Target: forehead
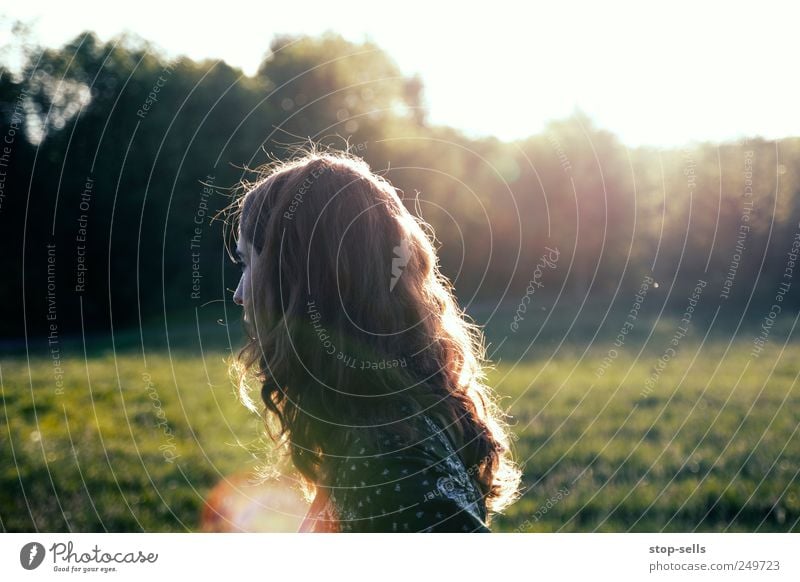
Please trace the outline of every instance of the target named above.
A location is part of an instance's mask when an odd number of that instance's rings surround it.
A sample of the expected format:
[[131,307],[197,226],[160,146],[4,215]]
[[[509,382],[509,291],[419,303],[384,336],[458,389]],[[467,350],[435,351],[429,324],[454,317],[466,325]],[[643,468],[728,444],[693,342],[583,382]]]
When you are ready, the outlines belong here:
[[273,190],[282,186],[287,177],[280,173],[265,179],[257,185],[243,197],[239,221],[239,228],[237,245],[240,250],[248,252],[254,251],[259,252],[263,245],[265,233],[271,214],[271,204],[275,194]]
[[236,246],[235,251],[237,255],[242,256],[249,256],[252,251],[252,244],[245,240],[245,238],[241,236],[241,232],[238,237]]

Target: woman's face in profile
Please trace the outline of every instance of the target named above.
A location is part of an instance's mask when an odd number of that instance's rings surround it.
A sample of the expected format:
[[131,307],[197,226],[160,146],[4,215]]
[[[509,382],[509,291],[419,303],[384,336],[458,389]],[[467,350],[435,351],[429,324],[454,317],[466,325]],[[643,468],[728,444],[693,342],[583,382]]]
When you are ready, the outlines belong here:
[[233,297],[234,302],[238,305],[244,307],[248,300],[248,295],[251,289],[250,276],[251,271],[250,265],[252,254],[252,245],[243,239],[240,232],[236,247],[237,263],[241,268],[241,277]]

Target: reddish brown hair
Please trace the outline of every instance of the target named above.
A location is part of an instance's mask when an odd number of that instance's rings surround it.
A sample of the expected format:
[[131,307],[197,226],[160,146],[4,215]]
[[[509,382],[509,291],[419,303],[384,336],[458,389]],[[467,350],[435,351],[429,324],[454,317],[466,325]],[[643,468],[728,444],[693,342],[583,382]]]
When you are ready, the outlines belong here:
[[518,496],[520,473],[510,456],[508,430],[492,390],[484,383],[485,345],[480,329],[467,318],[456,302],[450,282],[440,273],[428,226],[411,214],[387,180],[371,172],[366,162],[345,152],[321,152],[313,148],[290,159],[265,166],[257,182],[249,185],[233,207],[234,224],[253,249],[245,326],[249,340],[232,363],[242,402],[255,410],[246,379],[252,371],[261,385],[265,421],[278,420],[270,434],[288,447],[295,466],[312,487],[324,477],[326,458],[342,453],[344,438],[351,427],[379,426],[403,433],[411,429],[410,417],[423,412],[436,416],[452,437],[463,460],[480,485],[489,511],[498,513]]

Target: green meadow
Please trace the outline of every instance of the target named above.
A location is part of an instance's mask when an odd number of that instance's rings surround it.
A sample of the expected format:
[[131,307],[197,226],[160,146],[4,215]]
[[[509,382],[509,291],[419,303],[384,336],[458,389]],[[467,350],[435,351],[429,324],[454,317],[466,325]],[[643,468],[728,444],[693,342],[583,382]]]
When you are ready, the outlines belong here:
[[652,392],[643,396],[641,387],[653,371],[653,359],[620,356],[601,379],[595,375],[601,359],[556,358],[549,362],[498,368],[490,377],[500,393],[505,394],[515,417],[516,449],[524,469],[527,492],[497,524],[502,531],[797,531],[800,514],[800,446],[797,432],[800,395],[796,389],[798,346],[788,347],[775,367],[779,346],[752,362],[748,345],[733,346],[723,358],[724,345],[705,345],[701,350],[687,344],[682,353],[663,371]]
[[[797,531],[800,518],[800,440],[797,435],[800,394],[796,387],[800,346],[775,340],[756,358],[750,357],[750,339],[744,335],[732,342],[714,338],[703,343],[687,340],[659,374],[649,393],[642,392],[661,350],[623,349],[599,376],[608,345],[587,350],[574,346],[502,360],[489,372],[489,380],[512,415],[515,452],[524,470],[524,496],[493,524],[494,531]],[[5,356],[0,361],[3,408],[0,417],[0,444],[4,460],[0,474],[0,517],[4,531],[200,531],[205,500],[214,486],[234,475],[254,475],[267,464],[280,463],[263,434],[261,421],[237,401],[227,373],[224,348],[156,350],[143,354],[133,343],[113,349],[98,344],[83,355],[80,343],[64,353],[60,391],[55,384],[53,362],[46,352]],[[259,529],[292,530],[298,516],[271,515],[267,506]]]

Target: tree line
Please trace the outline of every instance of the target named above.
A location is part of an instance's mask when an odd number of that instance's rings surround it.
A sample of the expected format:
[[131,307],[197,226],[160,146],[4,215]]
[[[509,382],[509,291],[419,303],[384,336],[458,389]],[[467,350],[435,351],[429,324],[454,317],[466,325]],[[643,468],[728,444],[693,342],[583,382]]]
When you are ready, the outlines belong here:
[[[429,123],[420,77],[404,75],[390,57],[372,42],[352,43],[337,35],[275,37],[256,74],[251,77],[224,62],[166,58],[145,41],[123,36],[104,42],[88,31],[58,49],[27,48],[21,71],[0,64],[0,244],[3,267],[1,335],[8,338],[64,333],[79,333],[131,326],[230,298],[238,275],[224,251],[224,225],[213,216],[230,201],[238,183],[265,161],[291,154],[291,147],[311,140],[357,154],[400,189],[409,208],[434,226],[443,271],[453,280],[462,302],[517,305],[533,280],[545,292],[572,301],[630,299],[645,276],[666,285],[681,306],[699,279],[706,281],[714,302],[740,310],[755,299],[774,297],[781,284],[793,283],[795,242],[800,239],[800,138],[769,140],[756,137],[727,143],[694,143],[682,148],[629,147],[581,113],[550,122],[540,133],[514,142],[466,136],[456,129]],[[536,272],[542,258],[556,251],[559,263]],[[788,289],[783,310],[798,304],[799,294]]]

